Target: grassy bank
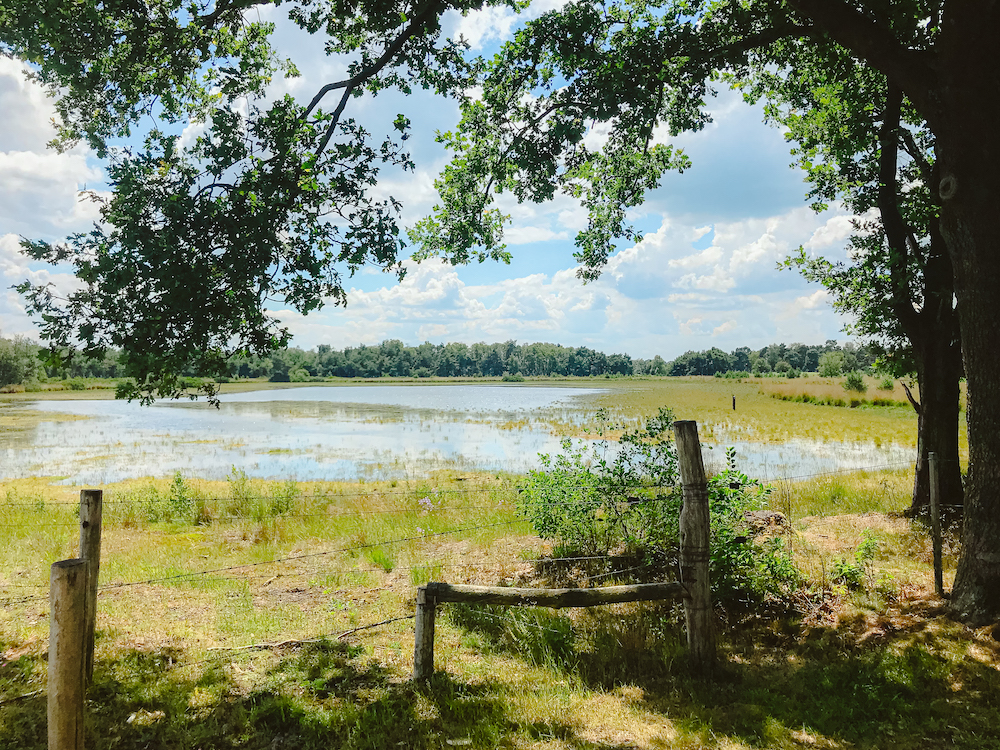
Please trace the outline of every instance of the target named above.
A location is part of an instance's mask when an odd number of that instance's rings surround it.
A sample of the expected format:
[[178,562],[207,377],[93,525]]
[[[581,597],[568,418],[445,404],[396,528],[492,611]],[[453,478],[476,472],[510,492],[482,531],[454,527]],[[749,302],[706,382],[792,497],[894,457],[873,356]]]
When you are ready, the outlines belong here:
[[[142,480],[107,486],[95,684],[89,697],[89,748],[553,748],[991,748],[1000,745],[1000,723],[993,700],[1000,689],[1000,649],[986,631],[970,631],[948,620],[931,590],[930,551],[925,532],[898,517],[907,500],[909,476],[900,472],[826,476],[774,488],[771,505],[791,515],[790,544],[810,579],[794,612],[759,612],[735,622],[718,613],[724,668],[716,682],[696,682],[686,674],[680,612],[666,605],[618,605],[588,610],[445,610],[436,634],[437,674],[427,685],[412,685],[412,619],[415,585],[432,578],[454,582],[601,585],[617,580],[612,562],[538,563],[551,551],[514,514],[515,478],[445,473],[424,481],[368,484],[257,482],[234,472],[228,482]],[[75,553],[77,488],[50,485],[43,479],[0,483],[0,649],[0,748],[41,748],[45,741],[45,657],[48,566]],[[835,579],[838,563],[857,565],[862,584],[854,589]],[[954,558],[947,555],[946,583],[953,573]]]

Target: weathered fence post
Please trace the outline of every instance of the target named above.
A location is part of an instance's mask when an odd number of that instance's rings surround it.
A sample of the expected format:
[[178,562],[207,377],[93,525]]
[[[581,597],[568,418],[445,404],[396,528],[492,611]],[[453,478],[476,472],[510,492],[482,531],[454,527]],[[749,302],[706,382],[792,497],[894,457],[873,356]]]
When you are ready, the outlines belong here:
[[943,577],[942,544],[940,517],[939,471],[937,452],[928,452],[928,456],[930,491],[930,517],[932,541],[935,588],[936,593],[940,596],[944,596]]
[[82,750],[83,744],[85,606],[88,587],[88,562],[80,558],[55,562],[51,567],[50,586],[50,627],[48,673],[48,750]]
[[680,517],[680,557],[681,581],[686,587],[688,594],[684,601],[687,636],[692,668],[695,674],[708,677],[715,670],[716,646],[709,578],[710,528],[707,482],[698,434],[696,421],[676,421],[673,425],[677,445],[679,466],[683,493],[683,505]]
[[99,578],[101,546],[103,490],[80,490],[80,558],[87,562],[87,577],[85,615],[84,664],[84,685],[89,685],[93,676],[95,641],[97,593]]
[[426,586],[420,586],[417,590],[414,654],[414,666],[413,677],[414,681],[426,679],[432,676],[434,669],[434,642],[435,612],[436,604],[433,595],[429,595]]

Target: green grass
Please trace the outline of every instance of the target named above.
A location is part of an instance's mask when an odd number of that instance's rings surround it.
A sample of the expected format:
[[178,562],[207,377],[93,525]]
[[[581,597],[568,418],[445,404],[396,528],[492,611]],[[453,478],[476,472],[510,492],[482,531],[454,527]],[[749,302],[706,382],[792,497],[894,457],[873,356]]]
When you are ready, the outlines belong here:
[[[1000,746],[1000,721],[989,697],[1000,692],[1000,648],[986,630],[972,631],[948,620],[931,591],[930,547],[925,530],[900,517],[910,488],[906,471],[827,476],[774,488],[771,506],[791,515],[791,548],[809,577],[795,612],[762,612],[719,622],[722,667],[716,681],[695,681],[687,673],[681,610],[670,604],[634,604],[561,611],[445,606],[436,626],[436,676],[425,685],[411,684],[413,622],[407,618],[344,636],[351,628],[412,615],[415,587],[427,580],[545,586],[550,579],[536,562],[551,551],[522,523],[513,522],[513,479],[471,474],[445,474],[414,482],[300,484],[255,482],[233,473],[229,482],[142,480],[106,487],[102,583],[139,581],[208,571],[212,573],[102,591],[100,596],[95,680],[88,705],[88,748],[156,748],[595,748],[989,748]],[[78,531],[72,501],[79,489],[19,479],[0,485],[0,652],[0,748],[42,749],[45,741],[45,686],[48,565],[74,553]],[[836,560],[852,560],[863,540],[870,539],[862,588],[851,590],[832,579]],[[954,543],[946,549],[946,582],[954,572]]]

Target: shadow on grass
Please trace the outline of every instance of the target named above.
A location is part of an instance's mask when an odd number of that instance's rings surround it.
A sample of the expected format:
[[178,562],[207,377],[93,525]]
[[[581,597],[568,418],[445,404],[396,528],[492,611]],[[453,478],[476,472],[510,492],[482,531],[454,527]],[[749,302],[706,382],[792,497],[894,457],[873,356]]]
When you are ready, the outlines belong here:
[[[552,670],[551,690],[610,692],[625,685],[633,708],[667,718],[679,735],[667,744],[639,743],[639,747],[882,748],[1000,748],[1000,650],[927,607],[905,616],[845,619],[839,627],[798,628],[794,623],[758,625],[755,631],[723,638],[723,666],[716,681],[696,681],[687,674],[681,633],[670,609],[649,606],[633,610],[594,609],[574,620],[542,609],[485,610],[448,608],[448,618],[463,629],[466,646],[499,652]],[[511,747],[543,743],[575,750],[634,748],[639,741],[616,739],[617,745],[597,742],[578,716],[555,709],[540,718],[517,715],[511,686],[501,678],[467,683],[442,672],[418,686],[356,649],[339,642],[320,642],[282,653],[228,654],[217,660],[190,664],[182,651],[121,651],[113,661],[99,662],[88,702],[87,750],[225,749],[282,750],[394,748]],[[44,656],[28,653],[0,665],[0,749],[42,750],[46,745],[46,696],[30,694],[44,687]],[[7,655],[18,653],[18,644],[5,644]]]
[[[490,685],[466,686],[440,674],[423,687],[403,681],[341,642],[320,642],[286,655],[248,680],[240,679],[253,671],[228,660],[184,666],[182,652],[128,650],[111,663],[98,664],[93,685],[88,694],[86,747],[90,750],[118,748],[138,750],[240,748],[275,750],[421,748],[440,748],[449,738],[471,739],[475,746],[494,746],[514,730]],[[44,694],[0,704],[0,749],[41,750],[46,747],[46,699]],[[25,657],[0,669],[1,701],[27,692],[42,670],[42,656]]]
[[[696,681],[688,673],[680,629],[674,613],[652,606],[628,615],[589,609],[582,620],[545,610],[461,607],[448,610],[451,621],[465,630],[468,645],[517,656],[530,663],[573,675],[589,688],[608,690],[626,684],[642,688],[641,707],[670,719],[681,734],[681,747],[722,747],[735,741],[751,747],[906,748],[1000,748],[1000,644],[986,643],[961,626],[946,619],[940,609],[924,607],[903,627],[894,626],[890,617],[845,619],[838,627],[800,627],[796,622],[759,623],[752,629],[722,637],[722,667],[714,681]],[[572,745],[569,726],[554,735]]]

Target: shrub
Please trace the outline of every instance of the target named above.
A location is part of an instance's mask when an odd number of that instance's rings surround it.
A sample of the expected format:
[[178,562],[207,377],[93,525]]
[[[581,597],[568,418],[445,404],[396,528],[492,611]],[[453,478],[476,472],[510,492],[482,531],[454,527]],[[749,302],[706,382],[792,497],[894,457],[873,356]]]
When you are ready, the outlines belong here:
[[874,574],[873,561],[879,549],[879,544],[876,536],[870,529],[863,532],[862,539],[855,551],[851,560],[843,558],[834,562],[832,568],[834,582],[842,584],[850,590],[865,589],[867,584],[874,581]]
[[867,385],[865,382],[863,374],[859,371],[855,370],[847,374],[844,381],[844,386],[845,390],[862,394],[867,393]]
[[844,356],[842,352],[836,351],[828,351],[819,356],[818,369],[820,375],[824,377],[834,377],[838,376],[842,373],[844,361]]
[[[530,520],[540,537],[556,541],[556,555],[631,556],[671,569],[676,566],[679,548],[679,518],[682,502],[675,447],[668,431],[673,418],[670,410],[663,408],[640,429],[626,430],[616,446],[603,439],[591,445],[564,439],[560,455],[540,455],[541,470],[531,471],[519,497],[518,510]],[[709,480],[711,527],[711,570],[713,595],[717,601],[730,604],[758,602],[768,595],[780,596],[800,579],[780,538],[756,542],[748,534],[744,514],[763,507],[771,489],[735,469],[735,449],[727,450],[727,469]]]
[[181,473],[178,469],[174,475],[170,486],[169,503],[171,509],[176,519],[183,518],[191,518],[194,502],[190,490]]
[[81,391],[87,389],[87,384],[85,380],[81,378],[73,378],[66,381],[66,385],[70,390]]
[[884,375],[878,382],[877,389],[881,391],[893,391],[895,387],[895,381],[891,375]]
[[525,378],[519,373],[515,373],[505,372],[502,377],[502,382],[524,382]]

